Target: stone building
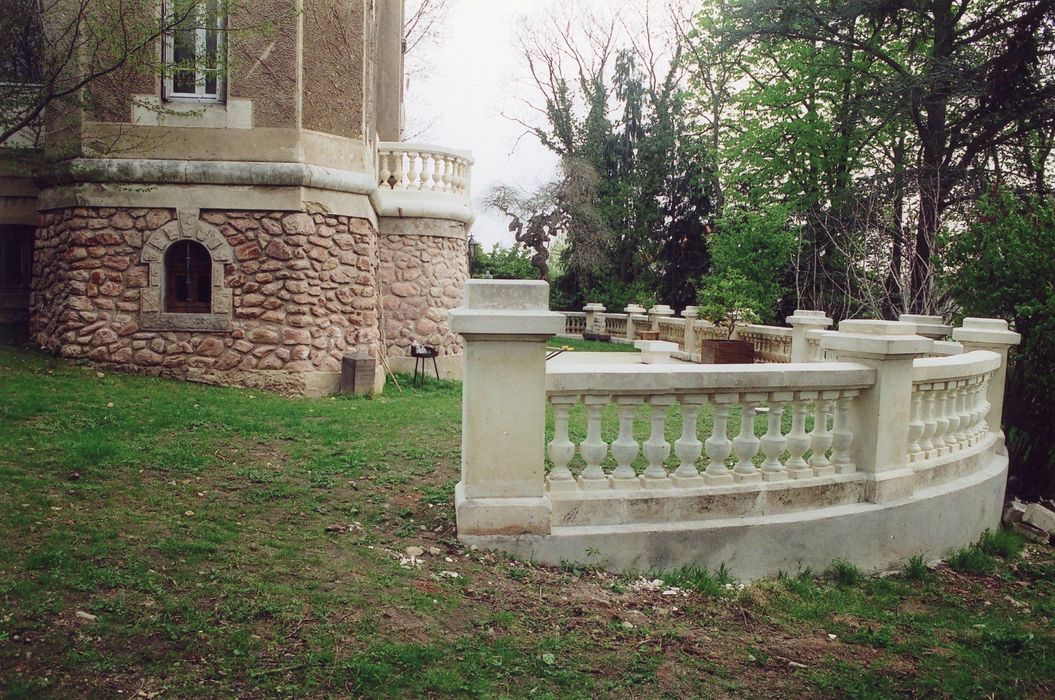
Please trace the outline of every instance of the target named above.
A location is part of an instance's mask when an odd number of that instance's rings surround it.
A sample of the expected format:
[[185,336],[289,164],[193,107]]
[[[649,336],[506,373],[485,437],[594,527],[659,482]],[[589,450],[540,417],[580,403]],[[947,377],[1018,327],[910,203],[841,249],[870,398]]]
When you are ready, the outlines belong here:
[[[215,16],[215,0],[198,0],[206,19],[155,43],[162,71],[120,70],[90,84],[75,109],[67,104],[60,120],[51,112],[34,144],[43,164],[28,173],[6,162],[0,176],[0,322],[27,322],[32,341],[60,356],[197,381],[316,395],[337,390],[343,356],[363,352],[401,372],[414,365],[408,349],[413,340],[438,347],[441,373],[456,374],[459,368],[460,340],[448,327],[447,312],[460,304],[468,267],[466,236],[473,219],[469,199],[470,156],[462,151],[401,142],[403,63],[403,0],[246,0],[254,16],[281,18],[275,32],[232,39],[223,70],[180,57],[193,51],[224,55],[226,33],[214,28],[239,18]],[[374,386],[385,381],[378,361]]]

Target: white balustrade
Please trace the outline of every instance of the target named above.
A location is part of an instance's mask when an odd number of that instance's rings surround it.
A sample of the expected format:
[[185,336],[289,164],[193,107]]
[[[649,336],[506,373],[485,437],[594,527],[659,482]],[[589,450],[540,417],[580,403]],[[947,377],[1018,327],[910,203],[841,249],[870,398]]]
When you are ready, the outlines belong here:
[[438,192],[468,197],[472,160],[466,154],[437,147],[397,142],[385,142],[378,145],[378,181],[380,186],[396,190]]
[[988,404],[988,383],[993,373],[994,363],[991,352],[985,356],[974,352],[941,358],[929,358],[918,360],[915,370],[917,377],[913,384],[907,451],[909,462],[917,463],[956,453],[976,444],[990,432],[986,417],[990,408]]
[[[861,390],[855,388],[823,391],[761,391],[755,392],[608,394],[593,393],[549,395],[554,417],[554,433],[547,452],[553,465],[547,481],[551,491],[616,489],[621,490],[709,487],[822,477],[856,471],[849,454],[854,437],[848,418],[851,403]],[[571,442],[569,424],[570,409],[582,401],[586,434],[578,446]],[[619,433],[610,444],[603,440],[602,426],[607,408],[612,402]],[[667,437],[667,422],[680,411],[679,435],[672,446]],[[708,410],[712,416],[710,431],[704,436],[699,434],[700,415]],[[639,443],[633,431],[637,422],[648,422],[648,438]],[[585,464],[576,478],[569,466],[577,450]],[[791,432],[783,434],[782,419],[789,406],[792,413]],[[810,408],[816,416],[811,433],[804,430]],[[730,440],[728,423],[739,418],[737,434]],[[609,453],[616,466],[611,472],[604,470]],[[643,471],[638,475],[634,462],[643,456]]]

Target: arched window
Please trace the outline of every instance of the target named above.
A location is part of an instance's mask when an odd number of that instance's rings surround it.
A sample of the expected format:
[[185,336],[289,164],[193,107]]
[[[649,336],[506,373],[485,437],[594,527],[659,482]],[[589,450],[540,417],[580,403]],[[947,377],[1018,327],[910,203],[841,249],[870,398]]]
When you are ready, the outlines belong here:
[[179,240],[171,245],[165,253],[164,262],[165,275],[164,310],[171,313],[211,313],[212,276],[212,261],[208,251],[201,243],[189,240]]

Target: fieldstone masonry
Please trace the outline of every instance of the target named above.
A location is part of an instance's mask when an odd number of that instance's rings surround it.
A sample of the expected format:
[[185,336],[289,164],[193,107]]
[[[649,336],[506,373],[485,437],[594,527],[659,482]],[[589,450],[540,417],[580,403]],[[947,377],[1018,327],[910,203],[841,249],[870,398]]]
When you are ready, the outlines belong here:
[[465,281],[468,277],[468,262],[464,225],[457,222],[426,219],[382,220],[379,241],[379,279],[383,301],[384,339],[390,362],[410,357],[410,346],[413,341],[436,347],[441,357],[459,355],[462,351],[462,338],[450,330],[447,313],[461,304]]
[[[337,390],[343,354],[362,350],[377,358],[379,346],[378,236],[369,220],[320,213],[241,211],[176,211],[172,209],[74,208],[43,213],[37,234],[31,305],[31,333],[38,344],[65,357],[84,358],[148,373],[214,383],[257,387],[293,394],[320,394]],[[444,310],[458,305],[466,266],[450,269],[459,242],[443,239],[439,245],[407,238],[391,242],[397,248],[385,254],[396,266],[416,258],[418,266],[409,265],[405,274],[390,271],[392,297],[402,300],[392,310],[407,322],[420,311],[417,329],[446,348],[453,347],[444,316],[439,319],[429,304],[437,300]],[[161,295],[163,252],[169,243],[190,237],[204,242],[214,259],[212,314],[164,314]],[[429,267],[432,257],[442,264],[438,270]],[[458,298],[445,299],[445,289]]]

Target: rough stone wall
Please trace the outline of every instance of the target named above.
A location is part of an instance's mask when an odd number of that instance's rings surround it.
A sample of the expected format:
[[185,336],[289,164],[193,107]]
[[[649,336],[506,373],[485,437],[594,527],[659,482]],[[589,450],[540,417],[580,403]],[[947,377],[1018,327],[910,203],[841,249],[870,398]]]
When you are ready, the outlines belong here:
[[427,219],[382,220],[379,241],[379,278],[381,289],[386,350],[389,357],[409,357],[411,342],[415,340],[438,348],[441,355],[455,355],[462,353],[462,339],[448,328],[448,312],[461,304],[465,281],[468,277],[468,264],[464,225],[456,222]]
[[140,328],[140,294],[150,283],[147,266],[140,259],[144,236],[175,219],[174,209],[77,208],[45,213],[37,234],[34,267],[31,330],[35,342],[66,357],[84,357],[99,362],[116,364],[155,374],[301,393],[307,390],[298,375],[340,372],[340,359],[347,350],[364,349],[376,356],[379,339],[375,270],[377,262],[376,232],[368,221],[341,216],[280,212],[201,212],[201,219],[217,227],[235,252],[235,262],[224,267],[224,286],[233,290],[232,312],[228,331],[157,331]]

